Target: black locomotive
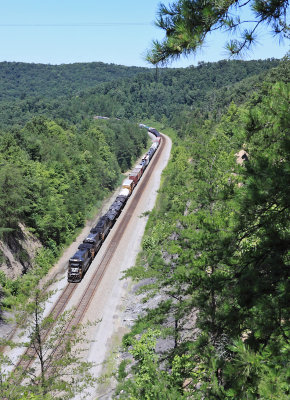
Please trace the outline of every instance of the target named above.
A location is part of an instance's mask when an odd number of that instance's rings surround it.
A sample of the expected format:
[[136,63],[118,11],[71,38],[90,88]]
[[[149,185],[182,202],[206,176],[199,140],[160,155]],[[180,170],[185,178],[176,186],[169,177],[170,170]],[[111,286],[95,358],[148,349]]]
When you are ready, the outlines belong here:
[[159,145],[161,140],[161,134],[154,128],[147,127],[149,132],[150,132],[156,136],[156,140],[154,140],[152,145],[148,151],[143,157],[141,163],[134,169],[141,171],[138,174],[138,178],[136,181],[136,174],[129,175],[129,179],[134,179],[134,184],[128,190],[128,179],[126,179],[121,191],[112,204],[106,214],[100,217],[96,225],[91,229],[90,233],[84,241],[80,244],[76,253],[69,259],[68,268],[68,282],[80,282],[100,248],[106,237],[122,211],[133,189],[137,184]]

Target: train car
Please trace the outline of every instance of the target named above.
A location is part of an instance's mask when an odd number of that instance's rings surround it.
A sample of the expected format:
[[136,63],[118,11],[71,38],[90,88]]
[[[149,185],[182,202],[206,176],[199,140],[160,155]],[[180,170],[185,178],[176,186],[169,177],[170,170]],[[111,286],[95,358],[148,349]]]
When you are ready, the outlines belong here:
[[131,172],[128,177],[128,179],[132,180],[134,183],[134,188],[137,184],[139,179],[139,174],[140,176],[139,172]]
[[141,176],[143,174],[144,170],[144,168],[142,164],[141,163],[137,164],[134,168],[134,170],[140,170],[141,172]]
[[146,154],[143,158],[141,162],[144,162],[145,164],[145,169],[148,165],[150,160],[148,153],[146,153]]
[[143,173],[143,168],[139,163],[138,165],[134,167],[133,171],[136,172],[138,172],[140,174],[139,179],[140,179]]
[[158,137],[160,137],[160,134],[155,128],[149,127],[148,131]]
[[115,200],[123,202],[124,206],[127,201],[130,195],[130,191],[127,189],[125,188],[121,190]]
[[92,245],[88,244],[87,243],[87,247],[83,242],[79,247],[76,253],[69,259],[68,272],[68,282],[79,282],[81,281],[83,276],[87,270],[92,260],[92,256],[91,249]]
[[95,226],[91,229],[90,233],[83,242],[79,246],[77,252],[69,259],[68,268],[68,282],[80,282],[85,273],[109,232],[116,221],[132,192],[135,186],[141,177],[158,147],[161,141],[161,135],[156,129],[144,126],[156,137],[148,151],[144,156],[141,161],[131,172],[128,178],[123,181],[121,190],[115,200],[111,205],[107,213],[100,218]]
[[153,141],[153,143],[157,143],[158,146],[157,147],[159,146],[161,141],[161,137],[159,136],[160,137],[156,137]]
[[148,154],[149,158],[149,162],[150,161],[154,154],[154,149],[150,148],[147,154]]
[[135,185],[133,181],[132,180],[127,178],[127,179],[124,180],[122,184],[122,188],[124,189],[128,189],[130,193],[131,194],[133,190]]
[[113,226],[117,219],[118,215],[117,211],[112,209],[108,211],[105,215],[111,222],[111,227]]
[[95,232],[99,232],[101,235],[102,240],[104,240],[106,236],[107,236],[112,225],[112,223],[110,219],[105,215],[103,215],[98,221],[98,222],[93,230],[90,231],[93,233],[92,231],[95,230]]
[[155,151],[154,152],[157,150],[158,146],[159,145],[155,142],[154,141],[150,148],[151,148]]
[[123,209],[125,205],[125,202],[123,201],[115,200],[114,203],[112,203],[109,209],[110,210],[116,210],[118,214],[118,217],[121,213],[121,212]]
[[132,187],[135,187],[137,185],[138,181],[138,174],[136,172],[132,172],[128,177],[128,179],[132,180],[134,182],[134,186]]
[[143,168],[143,172],[144,172],[148,164],[147,164],[145,159],[143,158],[140,163],[140,166],[141,164]]
[[119,216],[124,206],[124,203],[120,202],[115,200],[111,205],[109,209],[109,211],[112,210],[116,212],[117,213],[117,217]]
[[85,242],[81,243],[78,247],[78,250],[82,250],[81,251],[85,250],[89,250],[91,255],[91,259],[95,258],[93,257],[94,253],[93,247],[94,247],[92,243],[83,243]]
[[83,243],[87,243],[92,245],[93,247],[91,248],[92,258],[94,258],[101,246],[103,241],[102,238],[101,233],[102,232],[98,231],[94,233],[90,233],[84,240]]
[[90,233],[95,234],[100,234],[102,239],[102,228],[94,226],[95,227],[91,228]]
[[138,168],[134,168],[134,170],[130,172],[129,176],[127,177],[131,180],[133,180],[134,184],[134,186],[136,186],[141,177],[142,173],[142,170]]

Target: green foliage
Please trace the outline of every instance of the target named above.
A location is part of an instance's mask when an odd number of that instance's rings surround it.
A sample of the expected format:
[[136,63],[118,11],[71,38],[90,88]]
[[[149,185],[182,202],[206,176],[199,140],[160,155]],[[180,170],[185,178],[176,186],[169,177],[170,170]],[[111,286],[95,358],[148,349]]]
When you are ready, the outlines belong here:
[[54,65],[36,64],[16,62],[0,62],[0,101],[13,98],[28,99],[32,102],[32,97],[37,96],[39,100],[40,97],[53,98],[66,95],[78,95],[87,88],[90,88],[101,82],[109,82],[118,79],[131,77],[146,70],[145,68],[135,67],[127,67],[119,65],[107,64],[101,62],[81,63]]
[[[148,279],[139,292],[147,293],[144,302],[158,292],[161,302],[139,320],[124,340],[133,360],[132,366],[120,366],[118,397],[127,399],[238,398],[286,398],[289,393],[287,371],[289,329],[287,317],[289,304],[288,262],[287,253],[289,241],[289,180],[288,97],[289,61],[285,60],[270,75],[265,85],[259,81],[277,61],[227,62],[204,64],[182,70],[160,70],[158,78],[149,70],[133,79],[99,84],[96,88],[82,92],[73,97],[33,98],[3,102],[0,108],[3,131],[0,138],[1,164],[0,181],[4,190],[0,197],[4,210],[1,216],[3,237],[9,237],[17,228],[18,221],[24,222],[41,240],[45,246],[37,256],[38,267],[14,282],[0,273],[0,281],[6,298],[4,302],[8,308],[17,299],[24,302],[57,256],[61,247],[83,222],[88,212],[119,182],[120,173],[128,169],[147,144],[147,133],[125,119],[149,118],[178,127],[170,162],[163,176],[156,210],[151,212],[137,265],[125,274],[139,280]],[[249,153],[249,162],[238,166],[235,154],[243,148]],[[168,340],[171,344],[165,352],[156,351],[159,340]],[[111,116],[111,120],[92,120],[95,114]],[[36,387],[30,392],[37,397],[48,395]],[[70,390],[64,381],[55,390]],[[27,395],[22,387],[16,398]],[[248,103],[238,107],[246,98]],[[254,88],[259,91],[251,96]]]
[[11,232],[16,228],[19,220],[23,218],[25,214],[29,209],[29,201],[27,198],[28,183],[23,176],[23,171],[17,166],[15,166],[11,161],[2,164],[0,171],[0,224],[1,228],[0,233],[2,235],[6,232]]
[[157,358],[154,352],[154,350],[156,343],[156,338],[161,334],[158,331],[150,329],[138,339],[132,341],[130,352],[137,362],[137,364],[133,367],[134,371],[134,379],[129,379],[121,386],[117,389],[117,398],[124,399],[137,400],[141,399],[152,400],[156,399],[163,400],[169,399],[171,400],[175,400],[184,398],[181,393],[173,387],[168,376],[162,372],[157,373]]
[[[37,255],[32,270],[15,280],[1,279],[4,296],[2,304],[9,308],[16,302],[21,301],[47,272],[60,253],[61,247],[73,237],[77,229],[81,227],[90,211],[94,207],[120,182],[121,171],[130,168],[147,144],[147,133],[131,123],[122,121],[88,122],[78,129],[66,123],[59,123],[40,117],[32,120],[23,129],[17,128],[7,133],[2,132],[0,138],[1,157],[0,180],[1,189],[0,194],[0,232],[3,239],[14,248],[14,236],[22,236],[18,223],[23,222],[41,241],[44,246]],[[17,254],[22,263],[27,254]]]
[[0,375],[5,379],[0,379],[0,389],[1,397],[13,400],[26,399],[70,399],[80,393],[85,399],[85,390],[96,382],[90,372],[93,364],[83,361],[84,344],[86,343],[86,332],[87,326],[80,325],[67,329],[73,315],[72,311],[66,312],[56,318],[51,315],[44,317],[45,304],[53,293],[46,292],[45,288],[40,289],[36,288],[32,290],[30,300],[18,306],[17,320],[18,326],[28,334],[28,339],[21,343],[1,342],[12,347],[25,347],[31,350],[26,354],[21,356],[24,361],[38,359],[27,368],[18,365],[12,372],[4,372],[5,366],[12,365],[8,358],[0,357]]
[[139,156],[142,149],[146,146],[147,140],[146,133],[129,123],[115,122],[102,124],[97,122],[92,122],[83,129],[78,130],[70,126],[63,127],[55,122],[42,118],[35,118],[22,129],[14,130],[12,140],[8,140],[12,133],[2,135],[3,162],[10,163],[1,168],[0,182],[3,189],[1,193],[2,227],[7,230],[12,227],[16,227],[19,220],[24,221],[39,237],[44,244],[57,253],[56,247],[65,242],[68,235],[72,235],[76,228],[82,226],[85,218],[91,207],[104,197],[106,193],[114,188],[119,181],[120,168],[127,169],[131,166],[131,162]]
[[37,286],[41,278],[45,276],[55,261],[56,257],[55,253],[49,248],[41,248],[38,252],[34,261],[34,266],[24,275],[20,276],[16,279],[11,279],[7,278],[4,272],[0,270],[0,283],[1,289],[3,293],[3,297],[1,300],[1,304],[2,308],[10,309],[20,304],[24,304],[27,300],[32,292]]
[[[148,299],[157,293],[162,299],[154,309],[149,309],[144,317],[140,318],[123,342],[132,346],[132,335],[141,334],[150,327],[159,329],[163,336],[173,343],[165,353],[159,351],[152,353],[150,368],[155,368],[155,374],[173,385],[183,395],[198,399],[222,398],[226,399],[287,398],[289,394],[289,320],[289,197],[290,178],[289,171],[289,86],[283,82],[273,82],[273,75],[246,105],[239,107],[232,103],[219,123],[210,119],[200,126],[195,125],[193,114],[184,121],[180,128],[184,133],[181,141],[177,139],[169,165],[163,175],[163,185],[160,191],[156,209],[150,215],[137,265],[126,272],[126,276],[150,283],[142,286],[142,291],[148,291]],[[241,149],[247,150],[248,160],[241,165],[236,162],[237,154]],[[139,360],[135,357],[135,365],[131,369],[130,383],[137,377]],[[287,73],[284,65],[282,79]]]
[[[225,30],[230,32],[235,35],[239,39],[232,39],[227,43],[226,48],[231,56],[238,55],[252,47],[257,41],[257,29],[260,24],[270,25],[274,36],[279,36],[282,38],[289,38],[289,26],[287,23],[288,0],[272,1],[251,0],[246,2],[240,1],[184,0],[178,0],[167,6],[161,3],[157,14],[156,25],[160,28],[165,31],[165,38],[162,42],[156,41],[153,42],[152,50],[147,54],[147,61],[155,65],[159,63],[165,63],[169,60],[173,60],[183,55],[188,55],[195,52],[203,46],[206,38],[210,33],[219,30]],[[241,16],[241,12],[244,6],[248,6],[248,11],[252,14],[249,19],[243,20]],[[246,27],[242,30],[236,29],[246,23]]]
[[[192,66],[182,69],[172,69],[164,68],[160,69],[156,80],[155,72],[150,69],[146,69],[130,78],[124,78],[96,84],[74,96],[68,94],[64,97],[65,91],[48,98],[47,93],[49,85],[44,89],[39,87],[38,96],[21,99],[16,92],[14,97],[12,96],[0,102],[0,127],[4,128],[16,125],[22,126],[36,116],[44,116],[55,121],[68,121],[72,124],[84,125],[89,117],[91,121],[96,114],[107,117],[135,120],[139,122],[148,119],[159,121],[168,119],[182,122],[185,114],[191,113],[194,109],[198,118],[201,114],[206,117],[212,113],[218,115],[227,107],[232,100],[239,103],[249,96],[249,94],[264,78],[265,73],[278,64],[278,60],[271,59],[265,60],[242,61],[238,60],[229,61],[223,60],[216,63],[201,63],[196,67]],[[35,86],[42,79],[35,70],[35,82],[30,83]],[[63,79],[58,81],[59,88],[68,83]],[[20,69],[19,74],[21,74],[21,65],[15,65],[14,70]],[[21,90],[21,80],[17,89]],[[89,82],[86,78],[82,82]],[[17,81],[13,81],[15,86]]]

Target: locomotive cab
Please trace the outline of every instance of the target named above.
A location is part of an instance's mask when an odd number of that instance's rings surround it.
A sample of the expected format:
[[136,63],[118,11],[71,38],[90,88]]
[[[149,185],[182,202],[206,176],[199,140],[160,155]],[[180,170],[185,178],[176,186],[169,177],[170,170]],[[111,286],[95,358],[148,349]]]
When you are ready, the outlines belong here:
[[71,259],[69,260],[68,271],[68,282],[80,282],[82,278],[82,261],[79,259]]
[[75,253],[73,257],[69,259],[68,270],[68,282],[79,282],[81,281],[84,274],[88,268],[92,260],[92,256],[89,245],[84,247],[82,243],[79,247],[78,251]]
[[[106,236],[107,236],[112,225],[111,220],[107,217],[109,216],[104,215],[99,219],[97,224],[95,227],[96,231],[99,231],[103,240],[104,240]],[[91,231],[93,234],[93,229]]]
[[91,233],[87,236],[83,242],[83,243],[87,243],[92,245],[91,249],[92,257],[93,259],[101,246],[103,241],[102,240],[101,233],[98,231],[94,233]]

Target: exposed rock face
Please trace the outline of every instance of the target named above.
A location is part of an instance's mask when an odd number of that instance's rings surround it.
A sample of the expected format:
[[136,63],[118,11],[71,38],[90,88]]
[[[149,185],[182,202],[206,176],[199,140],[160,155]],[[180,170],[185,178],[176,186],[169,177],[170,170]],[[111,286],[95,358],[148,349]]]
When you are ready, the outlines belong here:
[[242,149],[243,150],[241,150],[237,153],[235,154],[237,158],[236,161],[239,165],[242,165],[244,162],[249,160],[249,155],[246,151]]
[[14,279],[26,272],[30,268],[32,267],[34,258],[35,258],[37,252],[42,246],[40,242],[23,224],[19,223],[19,231],[16,233],[10,234],[6,240],[0,241],[0,250],[1,254],[0,263],[0,270],[4,272],[7,277],[11,279]]

